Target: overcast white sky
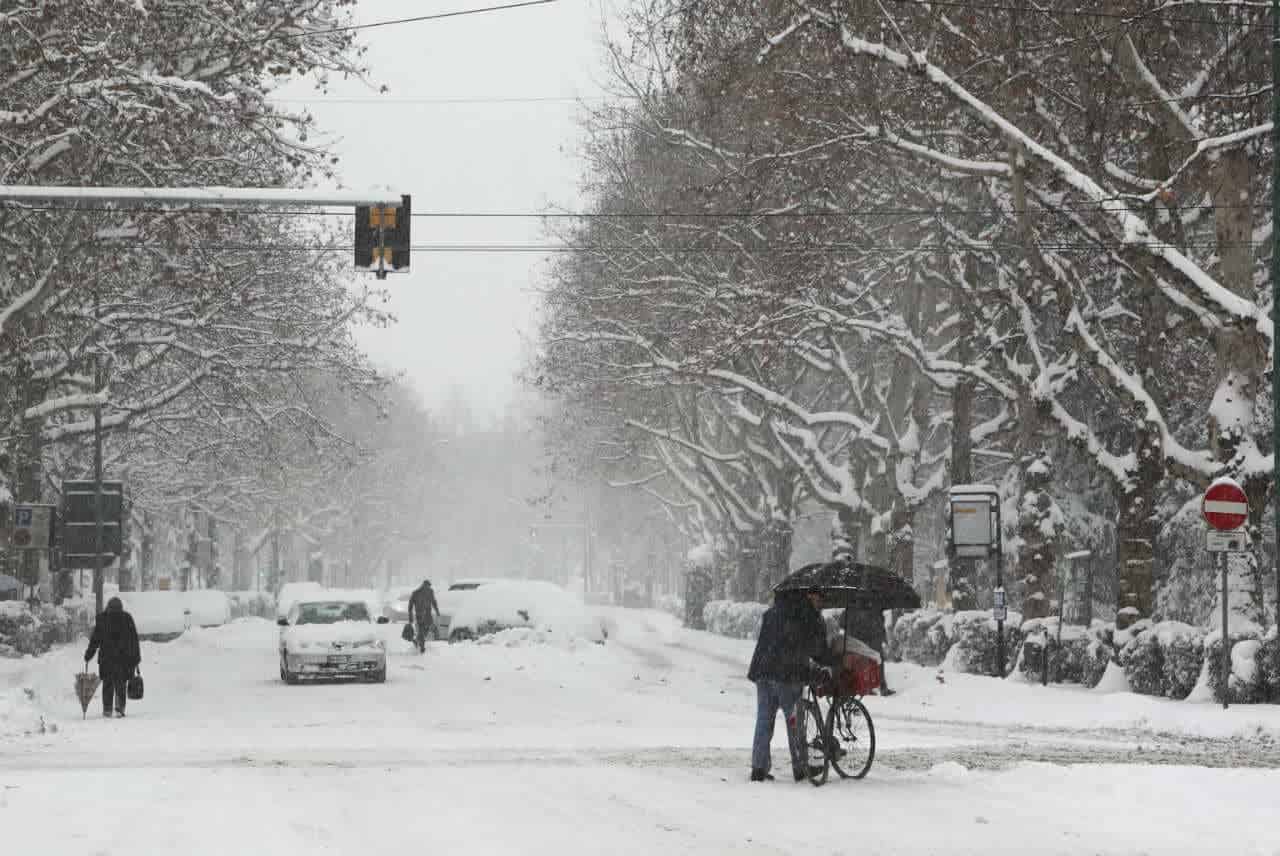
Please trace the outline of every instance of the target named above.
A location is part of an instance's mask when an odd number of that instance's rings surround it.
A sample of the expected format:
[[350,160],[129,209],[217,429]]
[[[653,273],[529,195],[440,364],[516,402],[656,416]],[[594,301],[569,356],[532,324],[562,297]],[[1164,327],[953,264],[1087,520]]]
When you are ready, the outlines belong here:
[[[604,75],[599,33],[601,6],[591,0],[562,0],[547,5],[361,31],[374,81],[392,90],[383,97],[359,83],[334,81],[328,96],[318,96],[310,86],[292,86],[280,97],[307,100],[321,128],[335,136],[345,185],[358,190],[377,185],[412,194],[414,212],[540,212],[550,204],[573,208],[581,166],[578,153],[580,107],[572,101],[523,103],[431,103],[430,99],[596,97]],[[439,403],[456,383],[476,408],[497,414],[512,394],[521,359],[522,337],[533,336],[538,272],[546,268],[545,254],[414,253],[411,274],[386,280],[399,323],[390,329],[361,332],[361,342],[377,362],[403,371],[428,404]],[[539,219],[413,219],[413,243],[545,243]],[[364,23],[500,4],[510,0],[360,0],[356,22]]]

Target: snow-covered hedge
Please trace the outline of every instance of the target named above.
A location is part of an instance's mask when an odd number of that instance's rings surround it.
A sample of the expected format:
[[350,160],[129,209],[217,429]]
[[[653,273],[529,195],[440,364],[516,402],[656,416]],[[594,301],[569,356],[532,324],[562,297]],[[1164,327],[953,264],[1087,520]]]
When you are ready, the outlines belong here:
[[[988,610],[959,611],[950,616],[956,641],[948,653],[945,663],[950,670],[973,674],[996,675],[997,647],[997,625]],[[1023,622],[1021,614],[1010,610],[1004,628],[1006,663],[1006,675],[1013,669],[1022,640],[1021,626]]]
[[1267,688],[1267,700],[1272,703],[1280,703],[1280,632],[1280,628],[1273,627],[1268,636],[1264,638],[1258,657],[1259,665],[1262,671],[1263,680]]
[[1023,641],[1020,649],[1017,669],[1031,682],[1043,680],[1044,648],[1047,638],[1049,658],[1048,668],[1050,680],[1056,682],[1077,683],[1092,687],[1096,685],[1111,658],[1110,630],[1099,621],[1089,628],[1079,625],[1063,624],[1059,638],[1057,617],[1027,620],[1021,627]]
[[1114,634],[1114,643],[1119,652],[1118,657],[1132,691],[1146,695],[1161,696],[1181,700],[1190,695],[1199,677],[1204,659],[1205,630],[1177,621],[1152,622],[1146,618]]
[[[1268,669],[1266,660],[1270,653],[1270,646],[1264,647],[1263,636],[1255,630],[1232,633],[1229,637],[1231,664],[1231,672],[1226,693],[1228,701],[1234,703],[1256,703],[1266,701],[1271,691],[1266,680]],[[1214,700],[1222,701],[1224,694],[1221,663],[1222,651],[1221,630],[1209,632],[1204,640],[1204,677]]]
[[[996,623],[988,610],[941,612],[934,608],[902,613],[889,632],[889,656],[891,660],[905,661],[927,666],[945,664],[951,670],[975,674],[996,674]],[[1021,614],[1010,611],[1005,626],[1006,672],[1014,667],[1022,641]]]
[[925,666],[936,666],[944,661],[951,646],[955,644],[956,638],[952,616],[932,608],[905,613],[894,623],[888,638],[888,656],[893,660],[910,662]]
[[703,616],[706,629],[710,632],[735,638],[748,639],[756,639],[759,633],[763,615],[769,606],[754,602],[737,602],[725,600],[712,600],[703,608]]
[[0,656],[19,657],[25,655],[41,655],[55,645],[75,641],[86,629],[83,618],[65,608],[48,605],[43,605],[34,610],[25,602],[0,602]]

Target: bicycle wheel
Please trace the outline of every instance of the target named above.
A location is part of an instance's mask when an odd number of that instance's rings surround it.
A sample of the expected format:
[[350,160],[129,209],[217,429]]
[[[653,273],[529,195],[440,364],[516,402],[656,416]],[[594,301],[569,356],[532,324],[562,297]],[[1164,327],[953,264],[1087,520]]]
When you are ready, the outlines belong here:
[[856,698],[844,697],[834,702],[828,712],[827,731],[832,741],[831,763],[841,777],[859,779],[865,776],[872,766],[875,753],[875,733],[871,716],[863,704]]
[[831,760],[828,748],[831,744],[828,731],[823,720],[821,709],[816,699],[811,698],[803,702],[804,713],[805,759],[808,779],[815,786],[820,786],[825,783],[828,777]]

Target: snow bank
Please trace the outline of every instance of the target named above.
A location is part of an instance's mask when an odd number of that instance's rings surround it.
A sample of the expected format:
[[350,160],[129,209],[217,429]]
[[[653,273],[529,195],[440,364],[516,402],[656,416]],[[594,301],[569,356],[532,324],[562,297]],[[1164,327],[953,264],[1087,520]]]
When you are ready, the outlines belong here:
[[35,692],[27,687],[0,691],[0,738],[38,735],[57,732],[57,725],[46,719],[46,715],[38,704]]
[[564,634],[580,636],[593,641],[604,641],[604,634],[601,622],[589,614],[584,603],[563,588],[544,581],[497,581],[477,588],[460,603],[450,623],[450,634],[478,636],[508,628],[531,627]]

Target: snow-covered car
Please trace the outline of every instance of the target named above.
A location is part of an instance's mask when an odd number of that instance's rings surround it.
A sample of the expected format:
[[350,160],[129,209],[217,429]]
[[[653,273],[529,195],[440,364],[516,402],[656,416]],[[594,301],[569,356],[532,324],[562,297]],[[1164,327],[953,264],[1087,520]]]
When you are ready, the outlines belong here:
[[445,591],[437,593],[437,601],[440,613],[436,620],[436,631],[438,638],[449,639],[451,630],[453,617],[465,599],[482,586],[497,581],[491,578],[467,578],[452,581]]
[[[354,677],[381,683],[386,679],[386,658],[385,643],[376,631],[368,604],[363,599],[307,597],[294,603],[286,616],[277,620],[280,627],[279,642],[280,676],[286,683],[295,684],[302,678]],[[378,616],[377,624],[388,624],[385,616]]]
[[316,595],[324,589],[319,583],[312,581],[285,582],[281,587],[276,598],[276,614],[277,620],[287,616],[292,606],[303,597]]
[[394,623],[403,623],[408,621],[409,599],[416,586],[397,586],[387,592],[382,614]]
[[523,627],[538,628],[603,644],[607,638],[607,632],[601,619],[591,614],[582,600],[562,587],[546,581],[526,580],[499,580],[485,583],[467,594],[452,617],[448,637],[450,641],[461,641],[511,628]]

